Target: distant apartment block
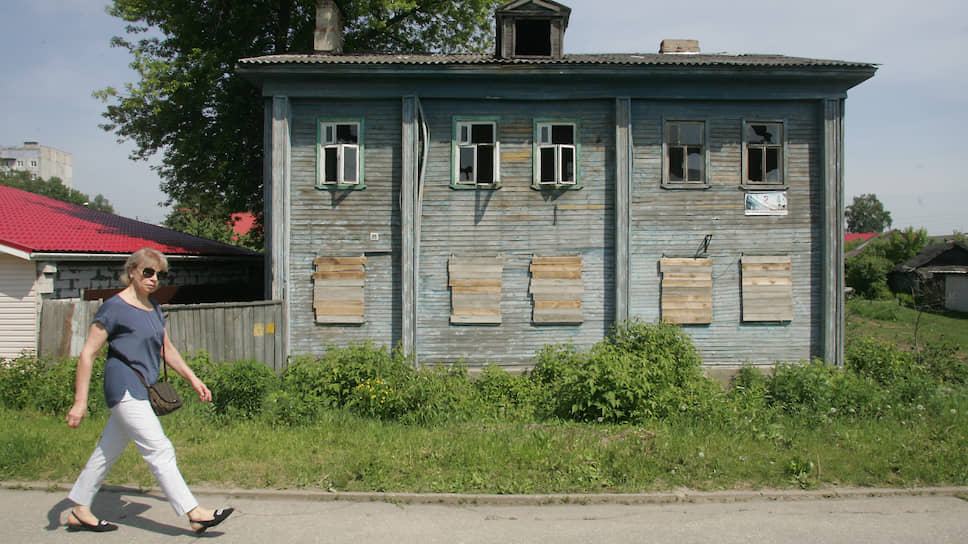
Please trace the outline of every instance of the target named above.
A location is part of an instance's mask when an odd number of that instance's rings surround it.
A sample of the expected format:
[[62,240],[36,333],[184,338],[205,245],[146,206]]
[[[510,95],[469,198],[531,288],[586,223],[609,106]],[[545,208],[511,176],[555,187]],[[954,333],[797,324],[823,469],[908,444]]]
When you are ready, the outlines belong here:
[[0,169],[6,172],[15,171],[28,171],[34,179],[38,178],[46,180],[52,177],[59,177],[65,187],[72,188],[72,168],[72,154],[41,145],[35,141],[25,141],[22,147],[0,147]]

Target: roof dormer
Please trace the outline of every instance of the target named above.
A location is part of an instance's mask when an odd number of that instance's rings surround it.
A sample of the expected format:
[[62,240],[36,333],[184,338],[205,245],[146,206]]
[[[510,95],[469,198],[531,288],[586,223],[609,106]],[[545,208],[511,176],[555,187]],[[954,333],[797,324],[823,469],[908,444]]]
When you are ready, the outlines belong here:
[[563,36],[568,24],[571,8],[550,0],[515,0],[496,10],[496,57],[505,59],[524,58],[533,59],[537,58],[560,59],[563,55]]

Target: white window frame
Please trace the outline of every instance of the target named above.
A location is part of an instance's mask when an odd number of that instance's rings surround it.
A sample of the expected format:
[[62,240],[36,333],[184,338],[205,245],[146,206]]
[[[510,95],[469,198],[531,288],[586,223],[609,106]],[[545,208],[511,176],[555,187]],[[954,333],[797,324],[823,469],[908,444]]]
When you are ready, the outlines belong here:
[[[773,188],[786,187],[786,164],[787,134],[786,123],[782,120],[770,120],[766,121],[760,120],[744,120],[742,127],[743,148],[742,155],[742,187],[762,187],[767,186]],[[763,160],[766,161],[766,149],[778,149],[778,166],[779,180],[773,181],[756,181],[750,180],[749,151],[751,147],[763,149]],[[778,125],[780,129],[780,142],[773,144],[750,143],[748,137],[748,128],[753,125]],[[764,178],[765,176],[765,164],[764,166]]]
[[[500,188],[500,152],[499,125],[498,120],[491,118],[463,118],[454,120],[452,187],[462,189],[491,188]],[[493,142],[483,145],[491,145],[493,149],[492,158],[492,181],[487,181],[478,180],[480,155],[479,148],[482,144],[473,142],[473,128],[477,125],[487,125],[491,127]],[[461,163],[461,150],[473,150],[472,180],[462,180]]]
[[[662,186],[672,188],[691,188],[704,189],[710,187],[710,157],[709,153],[710,125],[705,119],[676,119],[663,119],[662,158]],[[671,126],[684,124],[696,124],[701,125],[700,132],[702,139],[700,144],[702,173],[699,180],[688,180],[688,152],[683,155],[686,180],[671,180],[670,150],[674,145],[671,141]],[[688,147],[689,144],[675,144],[676,147]]]
[[[580,155],[579,122],[571,120],[535,120],[534,144],[533,187],[537,189],[546,188],[581,188],[580,181]],[[546,149],[552,149],[554,153],[554,160],[555,180],[542,180],[542,151]],[[553,131],[556,126],[566,126],[572,129],[572,144],[553,143]],[[566,180],[563,172],[564,162],[562,158],[562,152],[567,149],[571,151],[573,160],[572,180]]]
[[[334,188],[347,189],[361,189],[365,187],[363,179],[363,169],[364,136],[362,119],[344,120],[318,119],[317,148],[317,162],[316,187],[324,189]],[[355,126],[357,139],[356,143],[338,142],[337,135],[339,127],[344,125]],[[328,150],[335,150],[337,154],[337,174],[336,179],[327,179],[326,174],[326,158]],[[345,175],[347,169],[346,154],[352,148],[356,156],[352,166],[355,179],[347,180]]]

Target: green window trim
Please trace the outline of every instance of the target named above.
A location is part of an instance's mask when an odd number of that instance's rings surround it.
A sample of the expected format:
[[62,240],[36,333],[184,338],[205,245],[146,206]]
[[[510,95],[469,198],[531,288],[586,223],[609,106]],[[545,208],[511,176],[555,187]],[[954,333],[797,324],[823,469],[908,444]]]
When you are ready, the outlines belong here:
[[[500,123],[497,117],[454,117],[452,123],[452,163],[450,188],[457,190],[495,190],[501,188],[500,162]],[[470,179],[460,179],[465,176]]]
[[[343,118],[316,118],[317,131],[316,152],[315,189],[335,191],[366,189],[364,164],[365,145],[364,121],[360,118],[349,119]],[[347,173],[351,173],[349,181],[346,181]]]
[[533,161],[532,190],[578,190],[583,189],[581,174],[581,154],[580,121],[573,119],[535,119],[532,143],[532,157]]

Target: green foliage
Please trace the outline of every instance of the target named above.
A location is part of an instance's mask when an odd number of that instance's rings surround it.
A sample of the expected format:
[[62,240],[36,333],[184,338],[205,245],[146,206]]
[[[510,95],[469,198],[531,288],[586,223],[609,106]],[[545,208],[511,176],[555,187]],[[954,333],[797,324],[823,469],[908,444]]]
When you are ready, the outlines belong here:
[[964,385],[968,384],[968,361],[959,357],[957,347],[953,344],[945,342],[927,344],[920,355],[920,359],[926,371],[932,376],[947,384],[953,384]]
[[897,346],[868,337],[855,340],[849,343],[845,349],[845,368],[858,375],[871,378],[879,384],[889,386],[915,373],[915,363],[912,354],[900,350]]
[[881,407],[884,400],[880,390],[872,379],[841,370],[822,361],[816,360],[810,363],[790,364],[779,364],[775,369],[770,385],[770,398],[776,407],[787,414],[801,417],[805,422],[817,422],[827,418],[847,416],[870,416],[876,414]]
[[[169,199],[213,213],[263,210],[263,101],[259,89],[238,75],[234,66],[240,58],[305,51],[312,47],[315,12],[315,0],[256,0],[245,2],[114,0],[107,12],[127,22],[126,37],[114,37],[111,45],[126,49],[131,55],[131,66],[140,79],[121,90],[109,87],[95,93],[106,105],[104,129],[136,145],[132,158],[145,160],[159,152],[163,155],[158,171]],[[482,51],[487,47],[491,10],[501,0],[477,0],[442,2],[435,0],[337,0],[345,22],[344,52],[351,53],[374,51],[398,53]]]
[[587,353],[582,353],[569,346],[547,347],[536,356],[533,377],[548,392],[544,398],[551,415],[578,421],[625,422],[667,417],[677,413],[691,411],[701,407],[701,392],[711,392],[710,384],[700,373],[701,360],[692,342],[679,327],[668,323],[646,324],[637,319],[615,326],[606,339],[592,347]]
[[39,179],[32,179],[29,173],[24,171],[16,171],[6,172],[0,171],[0,184],[66,202],[91,208],[109,213],[114,213],[114,209],[106,198],[100,194],[96,195],[93,199],[77,190],[67,188],[59,177],[52,177],[47,180]]
[[290,394],[299,403],[305,403],[310,406],[335,407],[344,407],[357,393],[357,386],[370,380],[381,379],[391,384],[399,384],[412,370],[399,350],[389,351],[385,346],[377,347],[370,343],[361,343],[344,348],[330,347],[321,359],[315,359],[304,357],[296,359],[287,366],[282,375],[282,388]]
[[213,210],[203,213],[197,207],[193,208],[181,205],[176,205],[171,213],[166,217],[163,226],[173,230],[225,243],[260,251],[264,250],[264,230],[258,225],[251,232],[241,235],[235,233],[233,229],[234,223],[231,212]]
[[[0,405],[13,409],[29,409],[48,414],[66,414],[73,404],[75,387],[76,359],[68,358],[54,359],[28,354],[24,354],[17,358],[11,359],[0,359]],[[89,412],[94,413],[106,408],[101,392],[103,385],[103,357],[95,361],[92,373],[89,391]]]
[[887,283],[887,275],[893,267],[893,263],[886,258],[865,252],[860,255],[846,259],[845,265],[845,284],[853,288],[857,295],[869,299],[887,298],[890,294]]
[[485,365],[480,374],[473,382],[474,387],[480,400],[483,416],[498,419],[517,421],[533,421],[536,415],[536,408],[540,402],[539,389],[535,381],[519,375],[513,375],[496,365]]
[[847,224],[847,232],[856,233],[881,232],[891,227],[892,222],[891,213],[885,210],[883,205],[874,194],[864,194],[859,196],[855,196],[851,204],[845,208],[845,217]]
[[235,417],[250,418],[260,414],[267,396],[279,386],[276,374],[268,367],[260,362],[252,360],[244,360],[229,364],[217,365],[207,384],[212,393],[212,404],[216,413],[230,415]]
[[865,251],[884,258],[894,265],[905,261],[917,255],[928,243],[929,237],[925,229],[914,230],[911,226],[903,230],[894,230],[873,240]]

